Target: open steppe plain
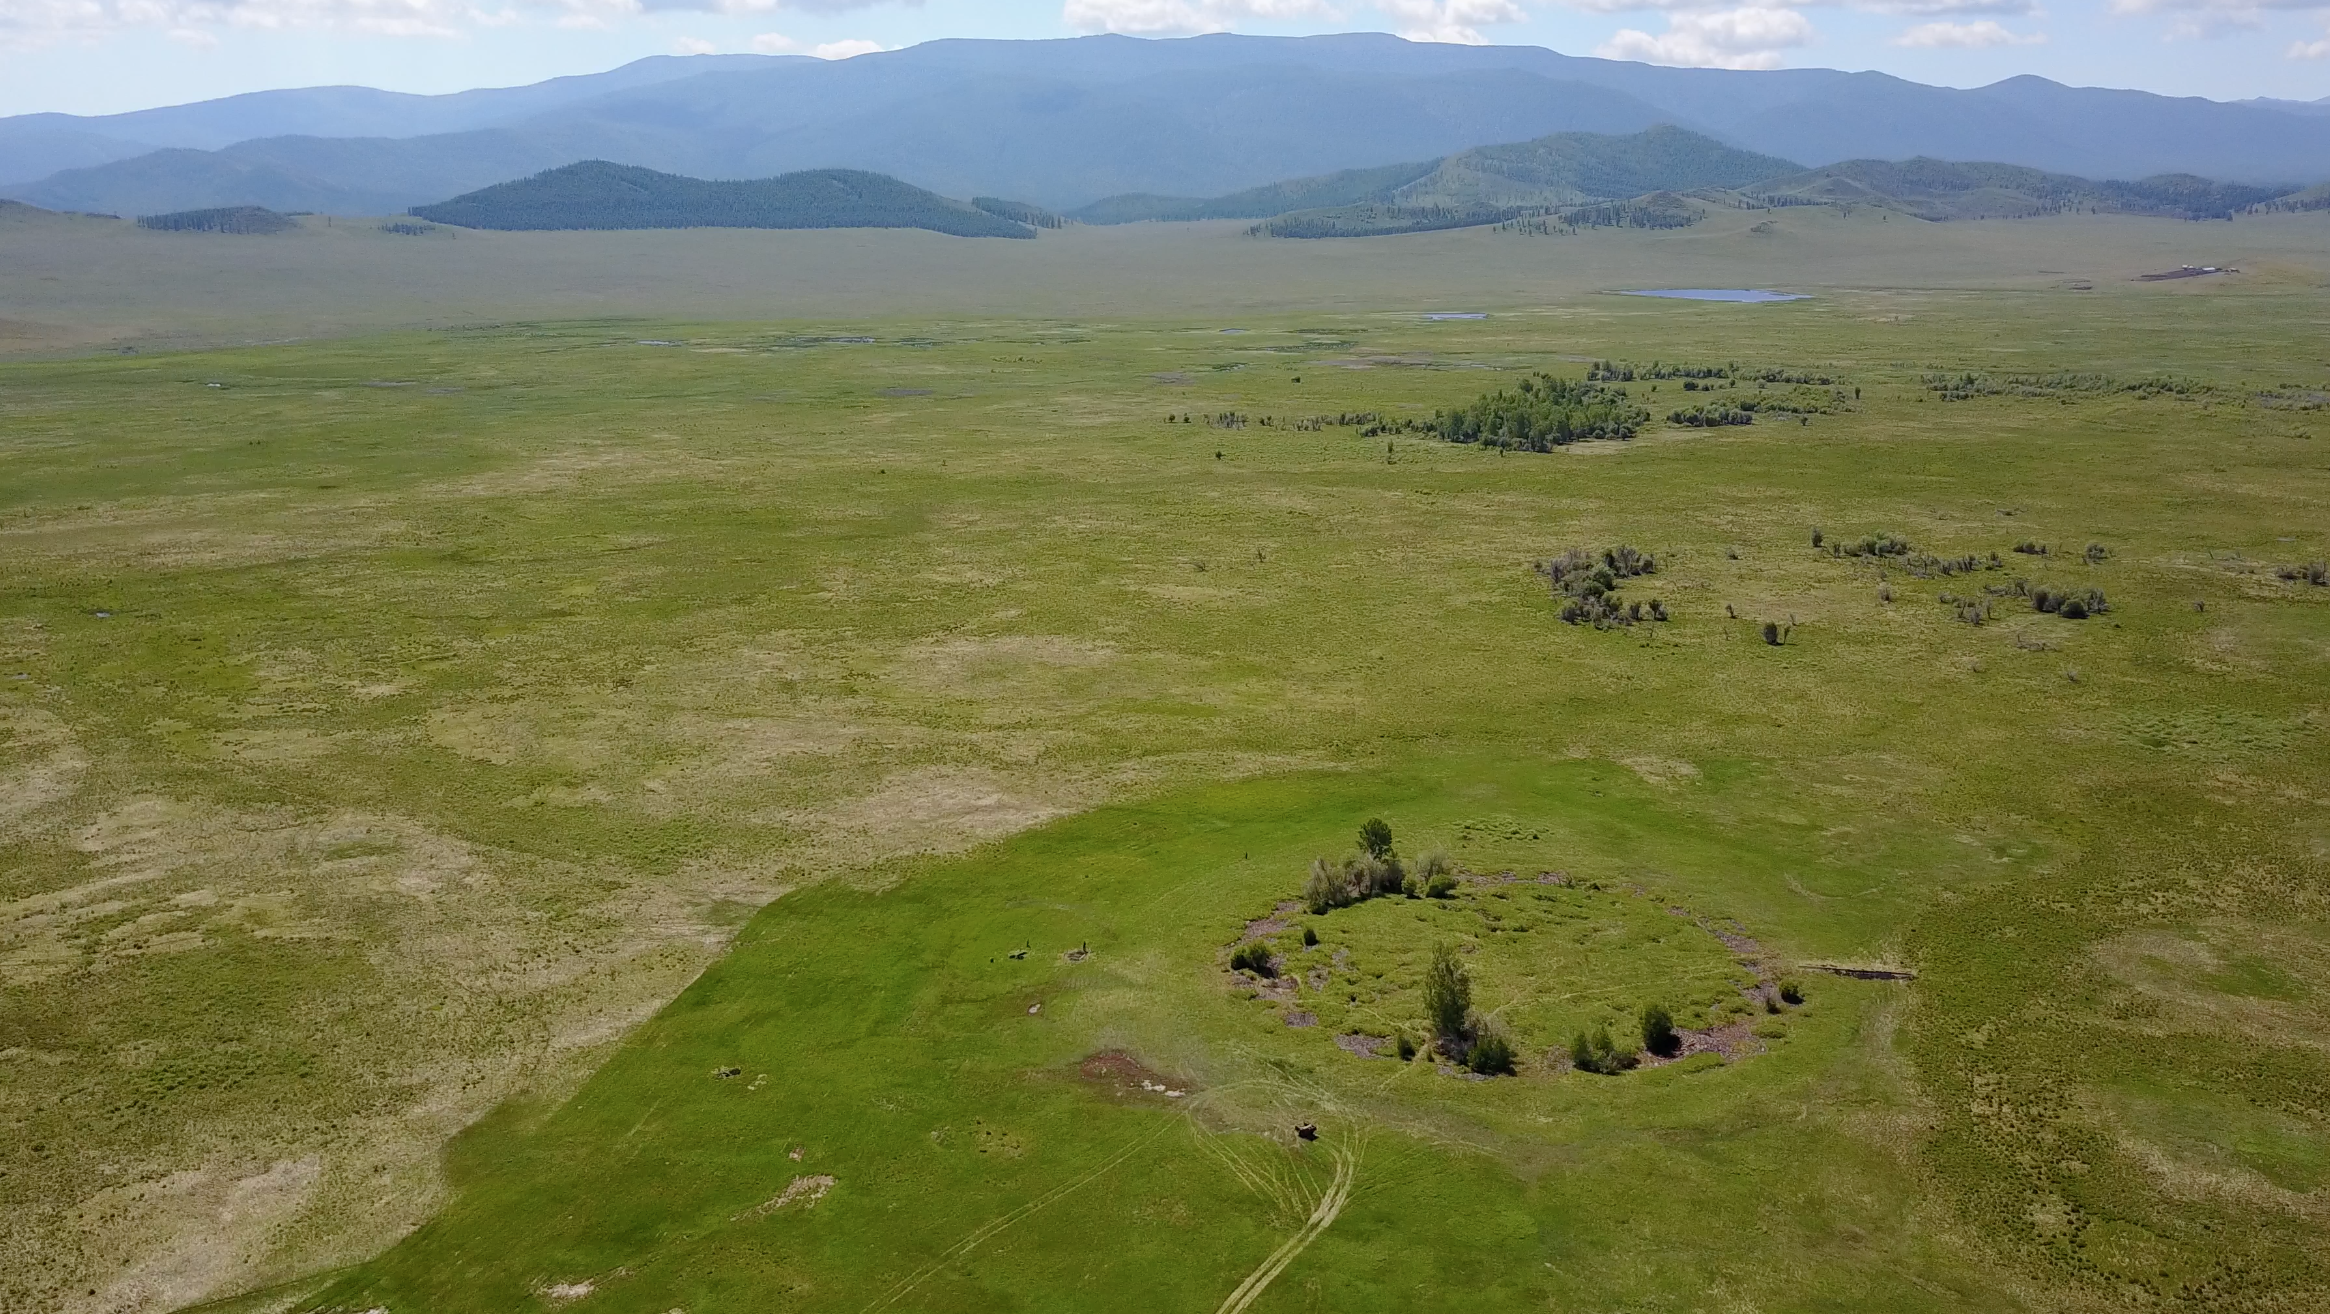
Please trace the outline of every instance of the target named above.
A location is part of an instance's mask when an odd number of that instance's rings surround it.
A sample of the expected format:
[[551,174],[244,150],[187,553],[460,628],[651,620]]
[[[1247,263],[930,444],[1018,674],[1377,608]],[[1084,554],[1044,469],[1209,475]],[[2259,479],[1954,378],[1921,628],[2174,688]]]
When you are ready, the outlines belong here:
[[[0,232],[0,904],[0,1308],[56,1311],[882,1309],[2281,1310],[2330,1305],[2330,589],[2304,577],[2330,547],[2330,217],[1925,223],[1811,209],[1723,216],[1682,232],[1262,242],[1231,226],[1154,226],[983,244],[900,232],[393,236],[359,225],[243,240],[18,214]],[[1574,377],[1599,358],[1826,374],[1853,397],[1830,414],[1509,455],[1331,420],[1423,418],[1537,370]],[[1420,1022],[1416,980],[1433,943],[1465,948],[1480,1007],[1521,1041],[1519,1075],[1488,1079],[1363,1051]],[[1469,874],[1452,900],[1379,900],[1316,917],[1280,907],[1372,815]],[[1563,624],[1534,561],[1624,543],[1654,553],[1668,621],[1606,631]],[[1660,1001],[1716,1049],[1614,1077],[1568,1070],[1561,1040]],[[1742,307],[1609,296],[1668,285],[1783,287],[1811,300]],[[1815,550],[1891,534],[1971,575]],[[2015,582],[2108,597],[2086,621],[2031,610]],[[1277,984],[1230,973],[1231,947],[1258,935],[1290,964]],[[2241,274],[2135,284],[2184,262]]]

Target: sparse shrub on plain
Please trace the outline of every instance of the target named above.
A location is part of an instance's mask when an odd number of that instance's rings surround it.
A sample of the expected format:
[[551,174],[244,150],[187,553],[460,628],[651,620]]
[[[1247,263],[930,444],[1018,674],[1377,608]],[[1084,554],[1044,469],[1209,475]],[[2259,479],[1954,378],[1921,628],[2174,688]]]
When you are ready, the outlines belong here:
[[1680,1050],[1681,1039],[1675,1028],[1671,1012],[1662,1004],[1651,1004],[1644,1009],[1641,1021],[1643,1045],[1646,1050],[1661,1057],[1670,1057]]
[[1257,940],[1245,943],[1233,950],[1230,960],[1231,970],[1248,972],[1265,979],[1274,978],[1277,974],[1269,946],[1266,942]]
[[2019,554],[2039,556],[2049,555],[2049,549],[2047,545],[2026,539],[2015,544],[2012,550]]
[[1314,928],[1305,925],[1302,932],[1302,942],[1305,948],[1315,947],[1319,942],[1319,938]]
[[1424,890],[1426,898],[1443,899],[1451,897],[1458,883],[1452,874],[1443,872],[1429,878],[1425,883]]
[[1761,625],[1761,636],[1764,642],[1772,646],[1780,646],[1783,642],[1783,636],[1780,626],[1775,622],[1766,621]]
[[1361,850],[1371,857],[1382,858],[1391,855],[1393,851],[1393,834],[1388,824],[1380,818],[1371,818],[1360,826],[1359,839]]
[[1805,998],[1801,983],[1794,978],[1785,978],[1779,984],[1778,989],[1779,997],[1786,1003],[1792,1006],[1800,1006]]
[[1396,1034],[1395,1041],[1395,1050],[1400,1060],[1404,1062],[1413,1060],[1417,1052],[1416,1042],[1403,1030]]
[[2313,561],[2299,565],[2285,565],[2277,567],[2275,573],[2279,579],[2292,582],[2303,582],[2316,586],[2330,585],[2330,564],[2323,561]]
[[2109,558],[2110,554],[2109,549],[2099,543],[2090,542],[2085,548],[2083,554],[2084,560],[2091,565],[2097,564]]

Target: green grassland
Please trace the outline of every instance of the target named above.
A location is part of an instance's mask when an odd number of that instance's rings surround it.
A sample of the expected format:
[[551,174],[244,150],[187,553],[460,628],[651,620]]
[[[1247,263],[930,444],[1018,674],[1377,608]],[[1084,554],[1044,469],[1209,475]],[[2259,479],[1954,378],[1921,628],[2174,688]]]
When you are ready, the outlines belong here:
[[[1268,244],[1211,227],[1050,232],[987,269],[908,288],[939,237],[761,234],[794,299],[675,318],[650,274],[721,252],[608,235],[444,241],[514,253],[475,304],[596,258],[599,319],[566,287],[501,317],[470,313],[410,264],[435,238],[304,232],[271,290],[192,265],[130,289],[151,242],[246,240],[70,228],[27,237],[9,287],[26,350],[444,324],[182,354],[15,360],[0,376],[0,1308],[156,1311],[224,1297],[237,1309],[1441,1309],[2311,1309],[2328,1299],[2330,864],[2330,590],[2276,572],[2330,555],[2320,216],[2208,226],[2097,217],[1958,227],[1785,212],[1775,230]],[[1520,454],[1331,422],[1358,413],[1416,421],[1532,374],[1657,359],[1818,371],[1857,393],[1833,412]],[[1352,1053],[1337,1038],[1421,1028],[1416,975],[1435,943],[1462,947],[1479,1005],[1521,1042],[1511,1078]],[[1453,897],[1281,912],[1370,815],[1470,873]],[[1667,623],[1565,626],[1536,561],[1625,543],[1656,553]],[[1653,1004],[1747,1032],[1732,1052],[1599,1077],[1562,1064],[1566,1037]],[[1785,246],[1813,301],[1726,307],[1597,295],[1632,283],[1769,283],[1758,244]],[[1056,268],[1017,316],[996,309],[1040,258],[1095,272],[1089,308]],[[1814,549],[1889,534],[1972,574]],[[386,307],[334,308],[307,253],[358,248],[345,287]],[[103,248],[123,253],[79,302],[40,273]],[[2032,611],[2015,582],[2109,597],[2086,621]],[[1265,935],[1291,970],[1273,985],[1227,967],[1244,936]],[[846,252],[897,266],[847,315]],[[2177,253],[2241,277],[2126,283]],[[1806,1000],[1773,1013],[1740,990],[1786,974]],[[1685,400],[1672,380],[1625,384],[1657,416]],[[1914,982],[1834,977],[1819,964],[1913,970]]]

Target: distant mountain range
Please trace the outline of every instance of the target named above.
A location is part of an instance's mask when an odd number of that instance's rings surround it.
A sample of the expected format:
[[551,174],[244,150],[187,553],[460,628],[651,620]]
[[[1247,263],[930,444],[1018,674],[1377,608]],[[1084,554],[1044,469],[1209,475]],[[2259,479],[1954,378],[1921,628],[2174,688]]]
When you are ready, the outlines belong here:
[[2138,178],[2175,171],[2256,184],[2306,184],[2330,178],[2330,114],[2308,102],[2226,103],[2061,85],[2029,76],[1971,90],[1931,87],[1876,73],[1683,69],[1573,57],[1536,47],[1465,47],[1353,34],[1306,38],[1217,36],[1155,41],[1112,36],[1055,41],[944,41],[842,61],[750,56],[666,57],[534,86],[419,98],[350,87],[284,91],[99,118],[30,114],[0,121],[1,194],[52,208],[132,214],[245,204],[340,213],[388,213],[589,158],[709,179],[759,178],[806,169],[843,167],[885,173],[942,194],[1010,196],[1060,210],[1120,196],[1221,197],[1285,180],[1448,158],[1473,148],[1567,132],[1627,134],[1665,123],[1704,134],[1734,149],[1820,166],[1855,159],[1982,159],[2093,178]]
[[849,170],[805,171],[754,181],[705,181],[600,161],[585,161],[412,210],[421,219],[473,228],[511,230],[656,229],[708,227],[792,229],[839,228],[918,228],[956,236],[1033,238],[1035,228],[878,174]]

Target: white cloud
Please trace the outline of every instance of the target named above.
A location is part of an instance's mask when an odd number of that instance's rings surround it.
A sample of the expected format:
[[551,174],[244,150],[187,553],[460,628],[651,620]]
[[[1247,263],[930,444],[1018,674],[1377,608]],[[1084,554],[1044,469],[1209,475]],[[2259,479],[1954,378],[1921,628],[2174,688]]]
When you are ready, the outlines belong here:
[[1061,16],[1068,26],[1080,31],[1148,35],[1187,35],[1224,31],[1241,21],[1279,21],[1295,19],[1341,19],[1341,15],[1323,0],[1066,0]]
[[693,37],[682,37],[674,41],[673,47],[676,53],[683,55],[702,55],[716,53],[719,47],[713,42]]
[[2040,6],[2036,0],[1856,0],[1853,7],[1872,12],[1904,16],[1986,15],[2019,16],[2039,14]]
[[2044,34],[2018,35],[1992,19],[1968,23],[1932,22],[1911,27],[1891,42],[1894,46],[1929,49],[1951,48],[1968,49],[2044,44],[2047,39]]
[[883,52],[886,48],[877,42],[865,39],[847,39],[839,41],[822,43],[811,49],[810,53],[819,59],[832,60],[843,60],[866,54]]
[[1480,32],[1480,26],[1525,22],[1528,14],[1513,0],[1375,0],[1379,9],[1399,24],[1398,34],[1408,40],[1473,45],[1487,44],[1489,39]]
[[[605,30],[648,13],[673,11],[733,15],[760,13],[777,8],[832,13],[863,7],[878,0],[281,0],[0,0],[0,48],[33,48],[68,39],[87,39],[129,29],[158,29],[179,42],[199,46],[222,30],[335,31],[394,37],[453,37],[470,30],[511,25],[526,16],[551,17],[558,27]],[[871,42],[835,42],[831,58],[866,52]],[[693,50],[692,38],[683,38],[679,48]]]
[[1749,5],[1727,11],[1670,13],[1666,32],[1657,36],[1631,28],[1621,30],[1594,52],[1604,58],[1680,66],[1737,69],[1768,69],[1780,67],[1783,50],[1810,45],[1817,35],[1810,21],[1793,9]]
[[799,42],[781,33],[769,32],[755,35],[750,41],[750,49],[756,53],[773,55],[797,52],[801,46]]
[[2313,42],[2294,42],[2285,52],[2285,56],[2292,59],[2315,60],[2330,58],[2330,36]]

